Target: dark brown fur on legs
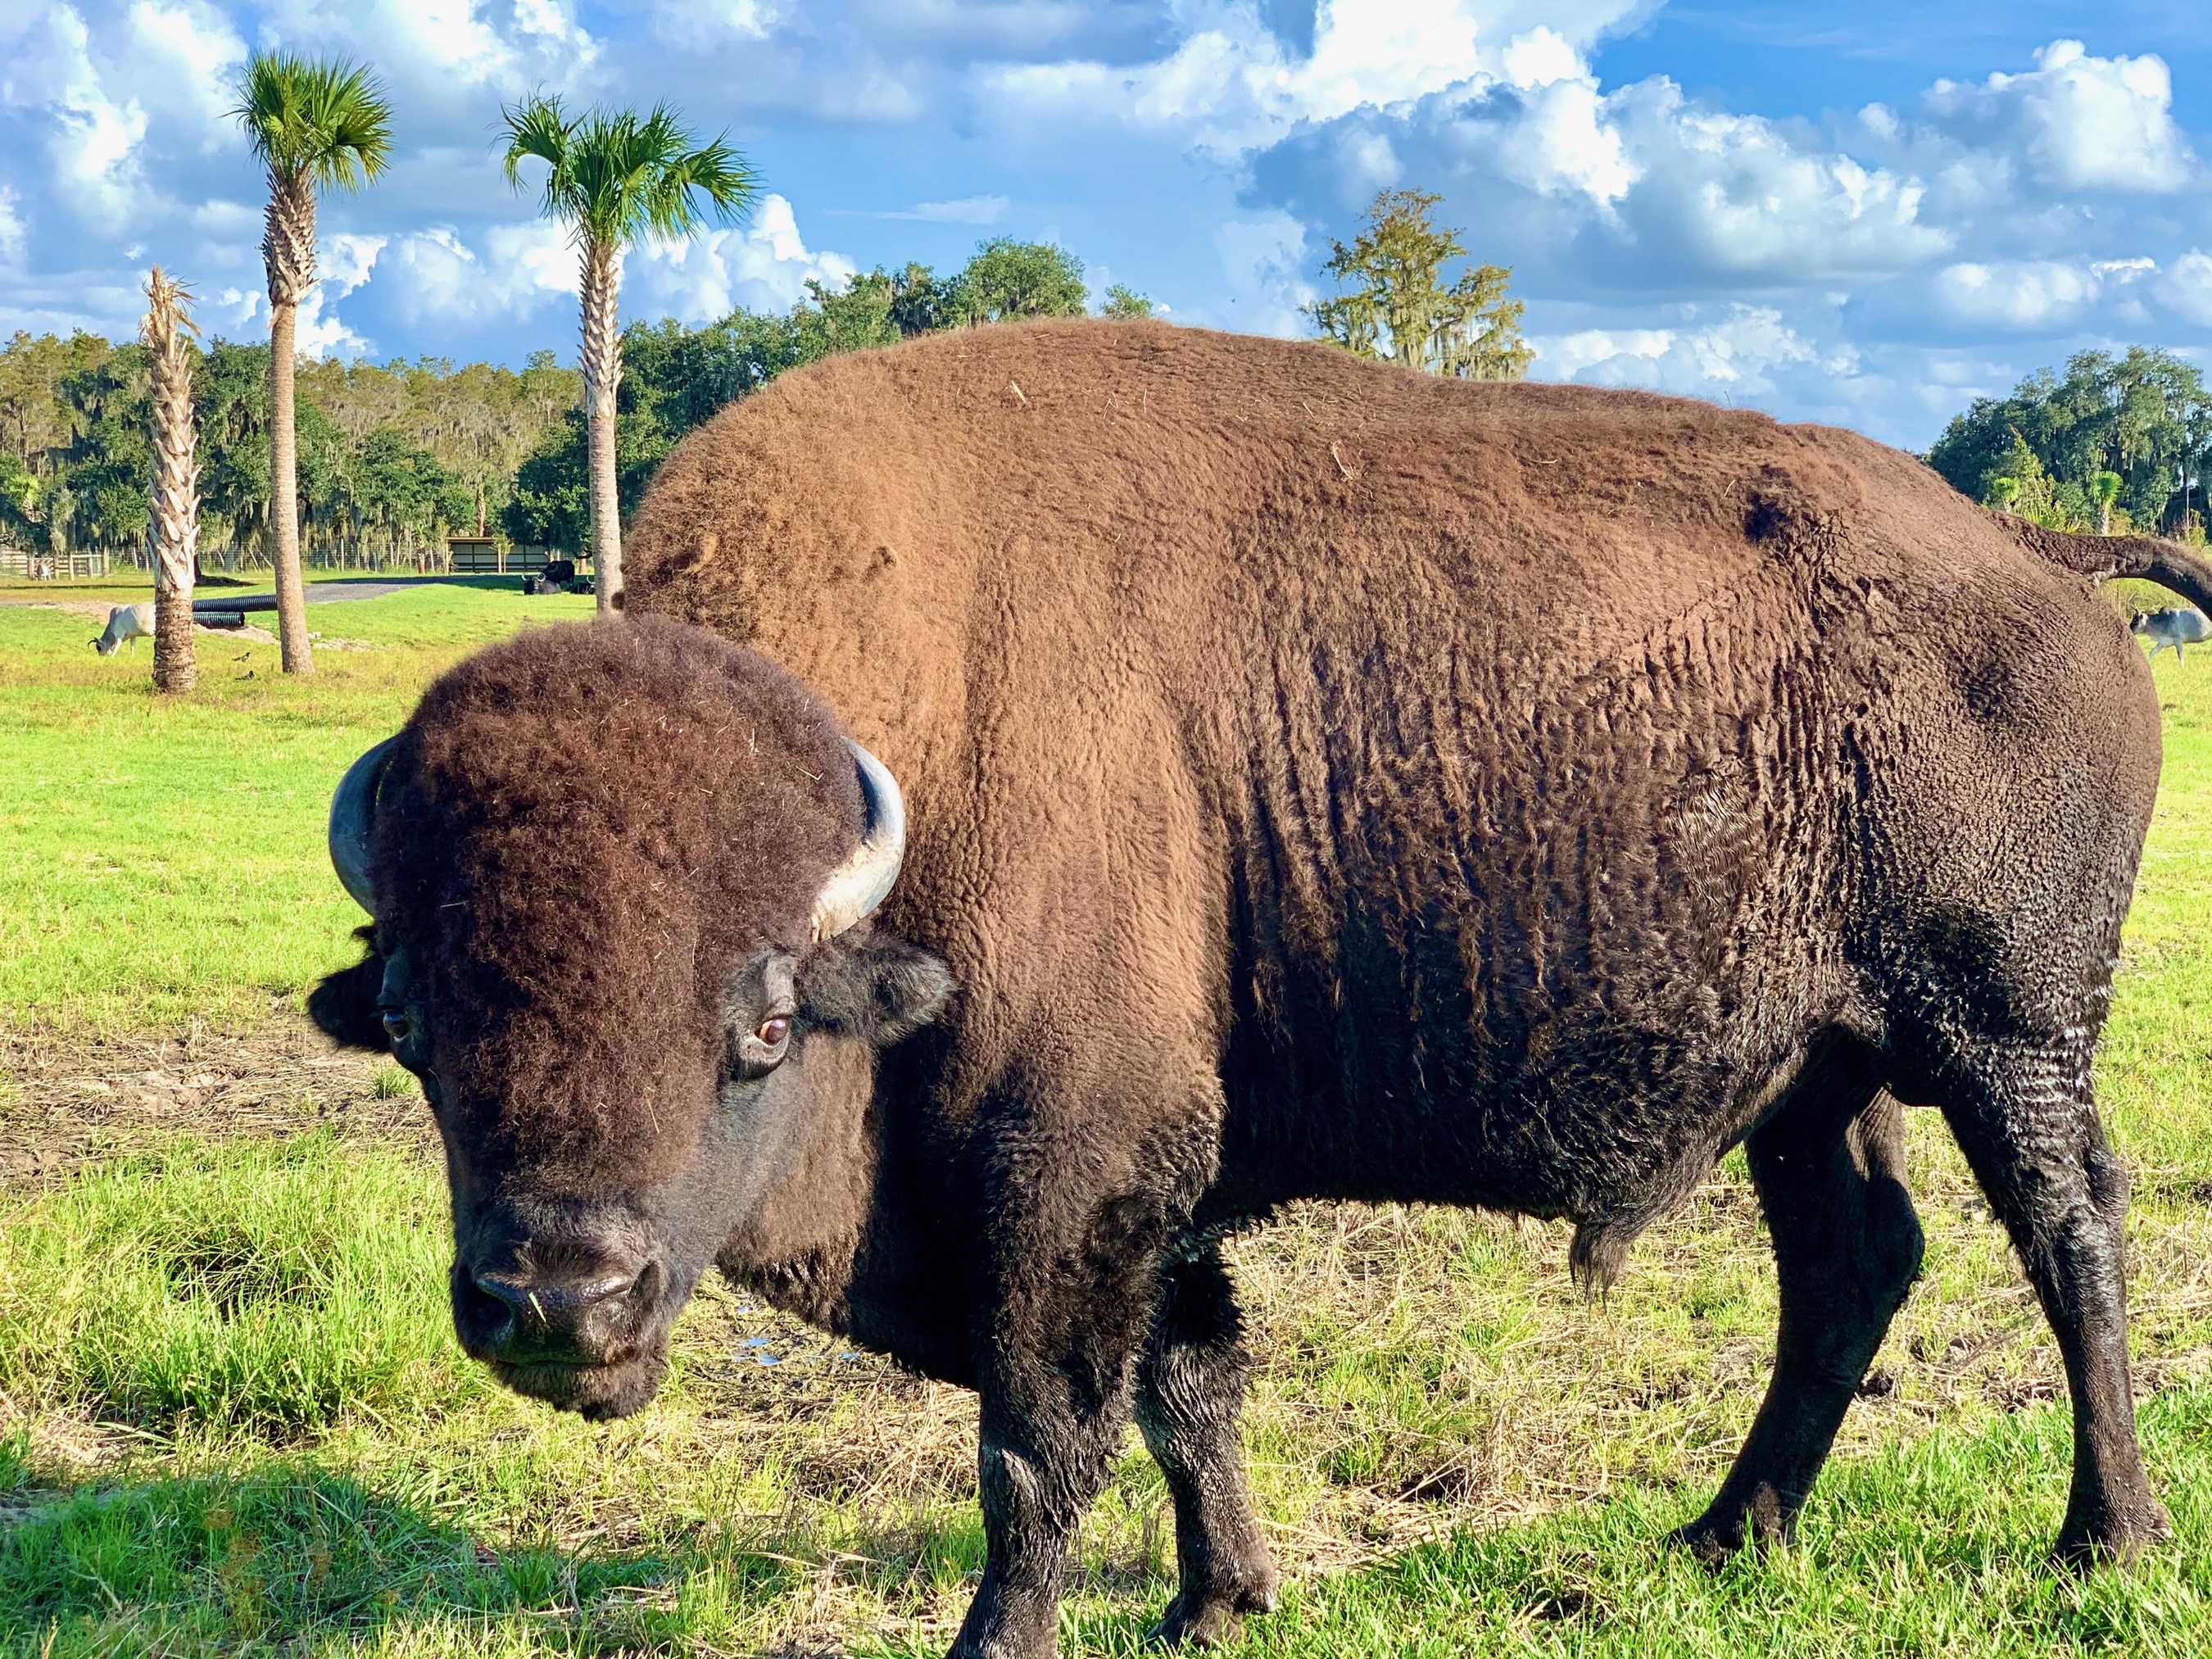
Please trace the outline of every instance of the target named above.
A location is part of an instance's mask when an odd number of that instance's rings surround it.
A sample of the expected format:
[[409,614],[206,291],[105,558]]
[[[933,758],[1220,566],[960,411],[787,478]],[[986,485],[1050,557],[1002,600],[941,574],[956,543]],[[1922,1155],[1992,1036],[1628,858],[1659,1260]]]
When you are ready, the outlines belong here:
[[1878,1059],[1847,1040],[1817,1058],[1790,1098],[1747,1143],[1748,1160],[1771,1231],[1778,1269],[1781,1309],[1775,1370],[1765,1401],[1723,1486],[1704,1515],[1675,1535],[1705,1559],[1717,1562],[1751,1542],[1786,1542],[1853,1396],[1921,1264],[1922,1236],[1905,1182],[1903,1111],[1895,1101],[1879,1094]]
[[2070,1051],[1983,1049],[1938,1080],[1946,1117],[1997,1214],[2006,1225],[2062,1349],[2075,1410],[2074,1478],[2054,1556],[2071,1565],[2127,1556],[2171,1535],[2170,1522],[2142,1464],[2134,1419],[2126,1345],[2124,1220],[2128,1184],[2124,1169],[2109,1151],[2086,1087],[2089,1056],[2076,1042]]
[[1062,1582],[1078,1528],[1106,1480],[1128,1419],[1132,1372],[1153,1313],[1161,1218],[1158,1201],[1132,1192],[1095,1205],[1049,1158],[1034,1158],[1016,1129],[990,1211],[994,1221],[984,1304],[994,1311],[981,1358],[979,1490],[988,1552],[984,1577],[951,1650],[954,1659],[1035,1659],[1053,1653]]
[[1213,1645],[1234,1637],[1242,1614],[1273,1611],[1279,1582],[1254,1512],[1237,1423],[1247,1388],[1248,1365],[1234,1291],[1216,1245],[1209,1243],[1197,1255],[1170,1262],[1163,1276],[1164,1294],[1139,1377],[1135,1413],[1147,1446],[1166,1478],[1175,1509],[1179,1591],[1148,1639],[1158,1644]]

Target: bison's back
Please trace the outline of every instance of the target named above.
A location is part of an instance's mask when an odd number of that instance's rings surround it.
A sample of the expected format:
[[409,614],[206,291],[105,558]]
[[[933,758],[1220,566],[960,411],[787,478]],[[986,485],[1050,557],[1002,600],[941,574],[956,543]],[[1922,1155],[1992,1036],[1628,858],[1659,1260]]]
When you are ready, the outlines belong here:
[[[2003,538],[1923,466],[1852,435],[1689,401],[1584,387],[1449,382],[1364,362],[1328,347],[1152,325],[1079,321],[956,331],[811,366],[731,408],[678,447],[640,511],[629,547],[632,599],[803,657],[793,665],[834,693],[915,664],[997,649],[1002,629],[1053,625],[1139,651],[1171,678],[1218,664],[1205,622],[1222,618],[1243,636],[1358,608],[1385,629],[1447,629],[1463,613],[1508,654],[1597,662],[1698,607],[1725,604],[1781,565],[1894,581],[1935,555],[1955,574],[2004,556]],[[1914,552],[1903,572],[1884,527],[1905,520]]]
[[[1828,676],[1948,673],[1929,658],[1962,651],[1956,617],[2002,636],[2021,606],[2039,614],[2087,597],[2085,585],[2046,569],[1922,465],[1850,434],[1685,400],[1575,386],[1449,382],[1361,362],[1332,348],[1169,327],[1072,321],[949,332],[792,373],[692,434],[668,461],[639,513],[630,538],[631,604],[698,620],[786,661],[919,781],[975,771],[977,744],[1091,738],[1197,751],[1201,771],[1234,770],[1268,722],[1335,721],[1347,700],[1378,717],[1377,742],[1419,743],[1444,725],[1512,728],[1554,714],[1571,725],[1625,686],[1644,686],[1638,726],[1729,719],[1816,655]],[[1390,684],[1407,692],[1404,708],[1374,707]],[[1121,725],[1172,726],[1115,737]]]

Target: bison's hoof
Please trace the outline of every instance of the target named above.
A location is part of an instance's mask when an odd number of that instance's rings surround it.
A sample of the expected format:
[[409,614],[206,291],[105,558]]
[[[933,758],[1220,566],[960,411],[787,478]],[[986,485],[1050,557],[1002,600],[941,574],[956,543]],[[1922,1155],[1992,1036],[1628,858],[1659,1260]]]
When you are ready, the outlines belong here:
[[1669,1545],[1684,1549],[1703,1565],[1717,1569],[1741,1552],[1750,1540],[1741,1525],[1730,1528],[1702,1518],[1670,1532],[1666,1540]]
[[1161,1648],[1184,1646],[1205,1650],[1228,1643],[1238,1634],[1243,1614],[1273,1613],[1277,1604],[1278,1581],[1273,1572],[1245,1587],[1214,1590],[1201,1595],[1178,1594],[1160,1621],[1146,1636],[1146,1646]]
[[2125,1563],[2172,1538],[2172,1527],[2165,1508],[2156,1498],[2147,1496],[2125,1509],[2078,1520],[2070,1515],[2051,1555],[2054,1565],[2069,1571],[2083,1572],[2104,1565]]
[[1717,1520],[1709,1514],[1668,1534],[1668,1543],[1685,1549],[1703,1565],[1717,1570],[1749,1548],[1763,1556],[1768,1550],[1788,1543],[1790,1529],[1786,1524],[1771,1528],[1758,1523],[1755,1518],[1740,1515]]
[[1789,1541],[1794,1528],[1795,1505],[1785,1504],[1773,1485],[1762,1481],[1751,1487],[1747,1499],[1732,1495],[1727,1487],[1700,1517],[1669,1534],[1668,1542],[1688,1550],[1701,1564],[1718,1568],[1750,1546],[1763,1553],[1769,1548]]

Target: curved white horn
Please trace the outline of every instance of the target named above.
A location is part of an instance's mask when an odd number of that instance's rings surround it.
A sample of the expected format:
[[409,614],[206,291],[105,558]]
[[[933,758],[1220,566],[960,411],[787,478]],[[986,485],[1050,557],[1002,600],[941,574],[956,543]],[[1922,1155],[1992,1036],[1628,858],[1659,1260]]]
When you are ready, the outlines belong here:
[[329,823],[328,841],[331,859],[342,885],[359,906],[374,918],[376,896],[368,870],[374,802],[394,738],[386,738],[361,755],[345,774],[333,798]]
[[815,901],[811,926],[811,936],[817,942],[841,933],[875,911],[888,896],[899,873],[906,841],[906,817],[901,789],[889,769],[866,749],[847,738],[857,766],[866,821],[860,846],[829,877]]

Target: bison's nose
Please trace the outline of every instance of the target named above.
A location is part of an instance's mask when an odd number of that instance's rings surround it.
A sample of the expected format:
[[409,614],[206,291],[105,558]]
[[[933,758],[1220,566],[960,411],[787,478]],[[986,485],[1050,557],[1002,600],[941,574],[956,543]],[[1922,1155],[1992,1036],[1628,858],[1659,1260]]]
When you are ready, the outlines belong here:
[[573,1275],[526,1275],[481,1270],[467,1276],[456,1311],[465,1346],[480,1357],[511,1364],[605,1364],[618,1358],[635,1335],[654,1270],[649,1265],[642,1268],[612,1267]]

